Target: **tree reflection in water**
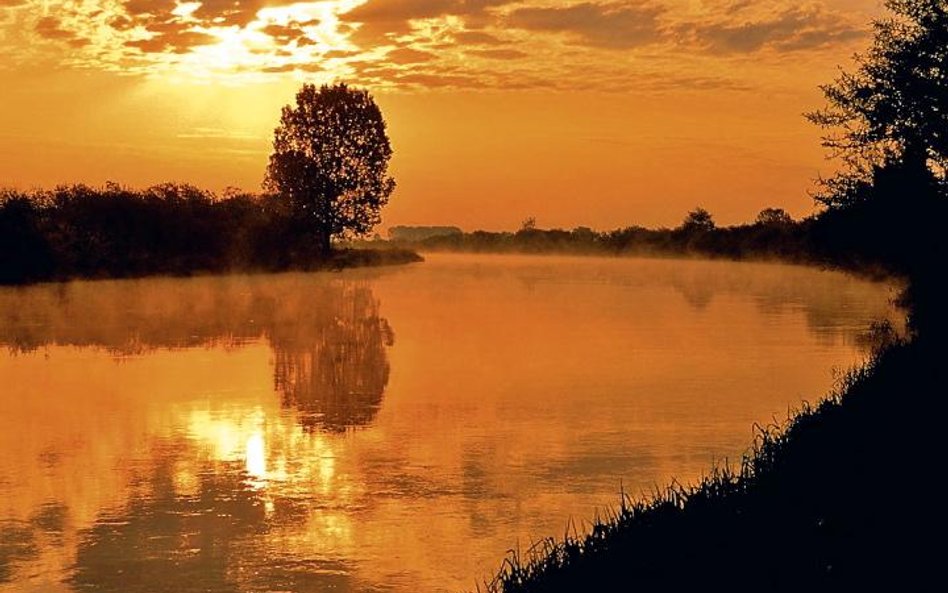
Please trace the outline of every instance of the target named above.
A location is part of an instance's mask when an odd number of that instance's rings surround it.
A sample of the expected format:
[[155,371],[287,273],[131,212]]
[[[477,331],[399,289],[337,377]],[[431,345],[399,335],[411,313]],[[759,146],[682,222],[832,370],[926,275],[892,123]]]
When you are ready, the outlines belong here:
[[369,423],[378,410],[389,375],[386,347],[393,345],[394,335],[387,321],[379,316],[379,304],[367,286],[349,286],[322,294],[316,309],[329,312],[318,314],[310,323],[276,330],[269,336],[275,355],[274,373],[276,389],[280,392],[284,406],[298,408],[303,425],[309,429],[320,428],[336,431]]
[[298,408],[300,420],[308,430],[342,431],[371,423],[380,405],[390,375],[387,348],[393,344],[395,333],[379,311],[380,305],[367,280],[338,278],[325,274],[286,274],[280,275],[86,282],[0,290],[0,342],[15,352],[28,352],[51,345],[102,348],[117,357],[137,356],[154,350],[217,345],[234,346],[264,338],[273,350],[274,384],[285,406]]

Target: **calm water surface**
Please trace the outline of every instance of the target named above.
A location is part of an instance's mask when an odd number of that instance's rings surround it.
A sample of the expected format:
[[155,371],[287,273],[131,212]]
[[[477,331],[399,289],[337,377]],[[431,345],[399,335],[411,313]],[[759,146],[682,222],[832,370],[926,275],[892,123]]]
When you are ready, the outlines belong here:
[[577,524],[619,501],[619,489],[640,494],[675,477],[687,483],[724,458],[737,459],[752,440],[752,424],[785,418],[788,408],[819,397],[833,384],[834,369],[845,369],[865,356],[863,333],[871,320],[900,317],[889,303],[893,288],[837,274],[787,266],[692,261],[431,255],[426,263],[395,269],[338,273],[89,282],[0,290],[0,591],[296,591],[453,591],[469,589],[496,569],[506,550],[564,530],[571,516]]

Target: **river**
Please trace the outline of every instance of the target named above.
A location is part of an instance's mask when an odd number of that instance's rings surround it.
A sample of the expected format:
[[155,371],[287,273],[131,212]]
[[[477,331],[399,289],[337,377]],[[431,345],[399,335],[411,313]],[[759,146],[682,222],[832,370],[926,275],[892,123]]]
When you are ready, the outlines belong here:
[[838,373],[865,358],[869,322],[902,317],[890,302],[895,288],[837,273],[792,266],[701,261],[431,254],[426,262],[397,268],[320,273],[82,282],[0,289],[0,591],[349,592],[468,591],[498,568],[505,552],[574,529],[620,501],[620,489],[635,497],[671,481],[693,482],[715,463],[737,462],[753,440],[753,424],[785,419],[789,409],[824,396]]

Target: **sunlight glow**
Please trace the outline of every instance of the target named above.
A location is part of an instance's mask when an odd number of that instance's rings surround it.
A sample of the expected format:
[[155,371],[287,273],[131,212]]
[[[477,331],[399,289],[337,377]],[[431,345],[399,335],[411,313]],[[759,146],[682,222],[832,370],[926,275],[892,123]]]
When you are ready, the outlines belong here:
[[176,8],[170,13],[181,17],[189,17],[201,6],[202,2],[178,2]]

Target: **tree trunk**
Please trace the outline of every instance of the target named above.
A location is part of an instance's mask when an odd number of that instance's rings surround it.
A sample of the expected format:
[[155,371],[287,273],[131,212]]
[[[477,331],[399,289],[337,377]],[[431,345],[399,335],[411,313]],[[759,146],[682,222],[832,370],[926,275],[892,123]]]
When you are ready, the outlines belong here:
[[331,236],[329,232],[324,230],[318,233],[317,237],[319,253],[323,256],[329,256],[331,253]]

